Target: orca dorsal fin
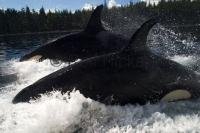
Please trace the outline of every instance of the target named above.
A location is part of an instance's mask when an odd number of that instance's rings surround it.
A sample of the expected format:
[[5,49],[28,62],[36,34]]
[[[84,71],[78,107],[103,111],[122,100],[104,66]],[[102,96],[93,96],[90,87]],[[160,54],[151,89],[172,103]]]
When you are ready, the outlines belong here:
[[147,39],[149,32],[154,25],[157,24],[158,20],[156,16],[156,18],[152,18],[143,23],[141,27],[134,33],[130,40],[129,44],[127,48],[130,49],[135,49],[147,47],[146,46]]
[[102,25],[101,18],[101,14],[103,9],[103,5],[99,5],[101,6],[97,6],[95,10],[93,12],[90,18],[86,28],[85,31],[91,33],[97,33],[103,30],[105,30]]

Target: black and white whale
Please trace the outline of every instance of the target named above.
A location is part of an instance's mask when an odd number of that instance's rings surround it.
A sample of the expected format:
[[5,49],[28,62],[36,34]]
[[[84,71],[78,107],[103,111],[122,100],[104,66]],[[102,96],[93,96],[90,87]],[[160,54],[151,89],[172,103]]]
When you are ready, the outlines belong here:
[[31,60],[33,59],[38,61],[42,61],[46,59],[56,60],[60,60],[66,62],[71,62],[76,60],[77,59],[83,59],[112,52],[115,52],[121,49],[128,44],[129,39],[121,35],[117,34],[115,34],[104,29],[101,22],[101,14],[103,7],[102,5],[96,8],[92,14],[87,26],[83,31],[70,34],[66,35],[46,44],[40,47],[32,52],[28,54],[27,54],[20,59],[20,61],[24,61]]
[[175,62],[156,55],[150,51],[146,45],[147,35],[156,22],[153,18],[143,24],[136,32],[132,38],[129,46],[121,51],[90,58],[79,62],[53,73],[43,78],[22,90],[15,96],[12,103],[27,102],[32,98],[36,98],[43,94],[54,90],[58,90],[64,93],[72,91],[74,88],[80,91],[84,96],[106,104],[118,104],[122,105],[127,104],[144,104],[148,102],[153,103],[161,101],[172,101],[198,98],[200,95],[200,89],[199,76],[194,72]]

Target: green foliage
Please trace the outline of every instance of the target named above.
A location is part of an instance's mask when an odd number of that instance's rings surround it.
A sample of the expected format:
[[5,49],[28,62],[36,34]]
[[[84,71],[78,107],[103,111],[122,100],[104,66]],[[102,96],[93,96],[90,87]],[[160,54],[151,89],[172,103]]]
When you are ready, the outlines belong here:
[[[0,9],[0,34],[21,33],[37,32],[50,31],[57,31],[68,30],[81,29],[85,27],[92,12],[93,11],[77,10],[73,13],[70,11],[66,10],[51,12],[52,11],[45,12],[45,9],[42,7],[37,13],[33,8],[31,11],[29,7],[24,7],[20,11],[13,9],[8,9],[4,10]],[[171,0],[167,1],[163,0],[157,5],[151,5],[147,6],[145,2],[141,2],[134,4],[131,1],[129,5],[118,8],[108,9],[106,8],[104,12],[105,15],[111,13],[120,12],[126,16],[130,16],[130,18],[136,18],[142,16],[148,17],[152,16],[159,15],[163,22],[163,23],[186,24],[196,24],[200,22],[200,0]]]
[[26,8],[22,8],[20,11],[13,9],[5,9],[7,10],[0,9],[0,34],[9,34],[22,33],[39,32],[50,31],[69,30],[80,29],[84,27],[87,22],[92,11],[80,11],[78,10],[73,13],[72,12],[67,10],[51,12],[52,11],[45,12],[45,9],[42,7],[37,13],[33,8],[31,11],[29,7],[24,7]]

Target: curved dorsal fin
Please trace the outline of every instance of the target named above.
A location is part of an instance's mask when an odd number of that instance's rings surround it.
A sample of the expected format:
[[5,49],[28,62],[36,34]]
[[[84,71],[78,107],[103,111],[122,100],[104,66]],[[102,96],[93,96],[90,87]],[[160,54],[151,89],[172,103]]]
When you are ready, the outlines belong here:
[[153,26],[157,23],[157,18],[154,18],[150,19],[142,24],[142,25],[133,35],[130,40],[128,47],[125,49],[134,49],[146,47],[147,37],[149,33],[149,32]]
[[101,6],[97,6],[95,10],[93,12],[90,18],[86,28],[85,31],[92,33],[98,33],[100,31],[105,30],[102,25],[101,20],[101,14],[103,7],[103,5],[99,5]]

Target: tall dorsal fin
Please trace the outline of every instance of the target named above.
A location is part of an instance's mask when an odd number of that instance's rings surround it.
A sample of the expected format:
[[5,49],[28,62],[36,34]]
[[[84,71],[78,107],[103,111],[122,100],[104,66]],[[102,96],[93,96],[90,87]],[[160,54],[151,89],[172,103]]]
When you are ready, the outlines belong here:
[[92,33],[98,33],[100,31],[105,30],[102,25],[101,20],[101,14],[103,7],[103,5],[101,5],[97,7],[96,8],[93,12],[88,23],[86,28],[85,31]]
[[154,25],[158,22],[157,19],[158,18],[153,18],[151,19],[150,19],[142,24],[142,26],[135,32],[130,40],[129,46],[125,49],[129,48],[127,49],[134,49],[146,47],[147,37],[149,33],[149,32]]

